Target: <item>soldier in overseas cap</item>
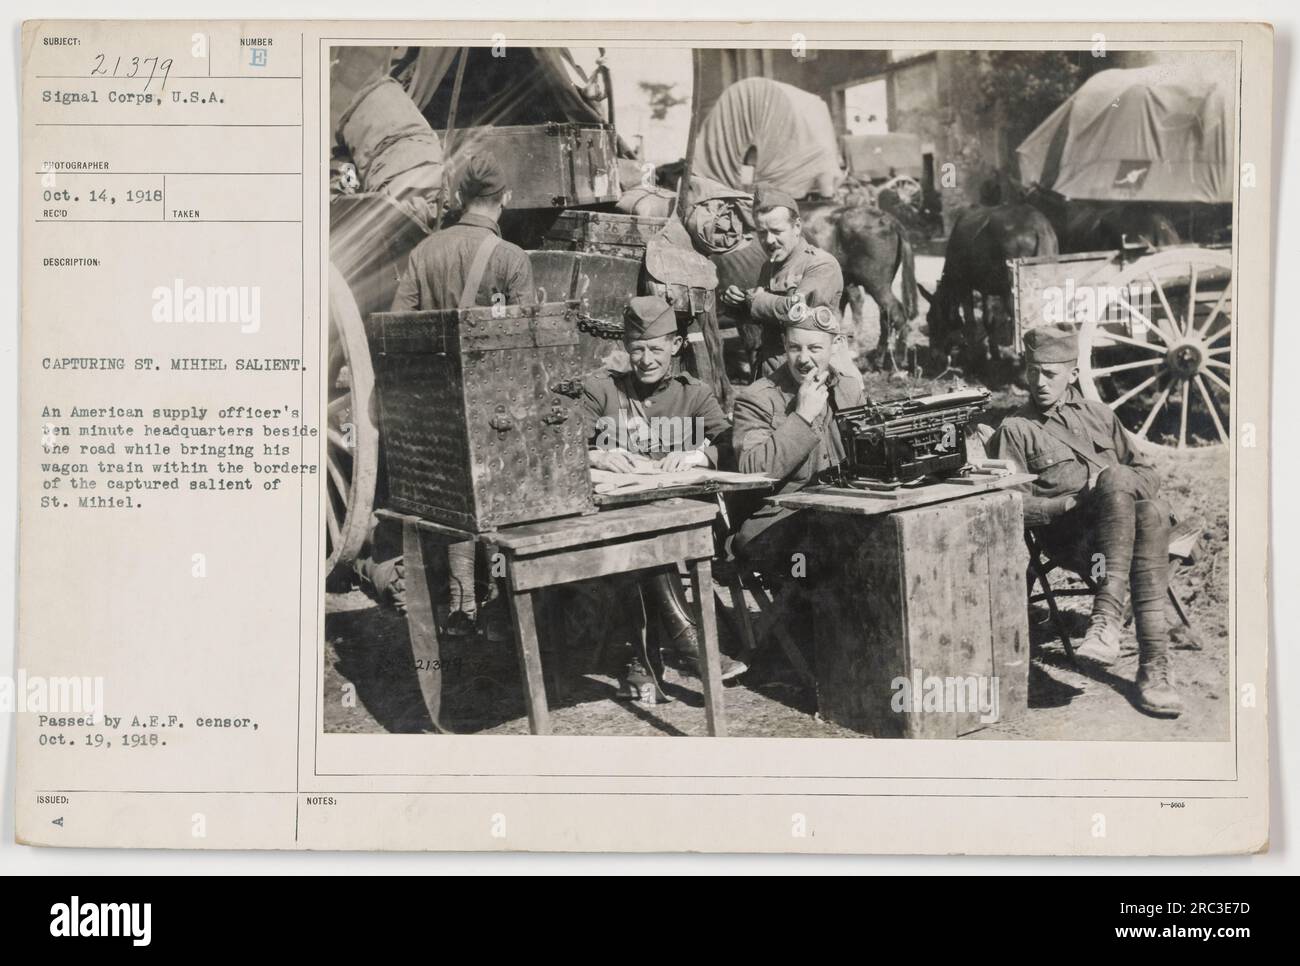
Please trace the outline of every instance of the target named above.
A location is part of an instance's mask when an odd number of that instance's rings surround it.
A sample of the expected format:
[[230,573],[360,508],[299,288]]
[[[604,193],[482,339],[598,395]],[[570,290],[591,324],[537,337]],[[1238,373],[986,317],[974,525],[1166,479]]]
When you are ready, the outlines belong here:
[[[781,367],[785,360],[784,327],[815,307],[825,306],[838,313],[844,290],[843,270],[831,254],[817,247],[805,238],[797,201],[788,191],[765,182],[756,187],[754,200],[755,238],[766,257],[755,286],[747,290],[732,284],[720,295],[723,302],[747,313],[763,330],[758,369],[759,375],[769,375]],[[842,338],[836,346],[833,367],[838,374],[861,384],[861,377]]]
[[[780,480],[776,493],[791,493],[817,482],[821,475],[844,460],[846,453],[833,415],[837,410],[865,403],[862,381],[845,378],[831,365],[835,349],[843,343],[837,313],[829,306],[817,306],[787,321],[784,328],[784,363],[772,373],[755,381],[738,395],[734,411],[733,439],[739,471],[766,475]],[[795,511],[760,502],[736,513],[744,518],[733,540],[733,551],[760,571],[788,570],[791,553],[803,547],[806,529]],[[809,554],[809,563],[816,563],[815,554]]]
[[457,191],[462,208],[474,199],[496,196],[507,190],[505,176],[495,158],[490,152],[480,152],[470,158],[460,175]]
[[1084,397],[1078,385],[1078,335],[1069,325],[1044,325],[1024,335],[1026,378],[1030,401],[1002,423],[991,444],[995,455],[1038,477],[1023,487],[1025,520],[1049,555],[1079,572],[1091,574],[1098,584],[1086,637],[1074,653],[1108,667],[1118,659],[1126,595],[1131,592],[1139,648],[1138,705],[1155,716],[1176,717],[1184,706],[1174,686],[1169,659],[1170,625],[1166,611],[1170,510],[1159,496],[1160,480],[1152,464],[1144,458],[1110,407]]
[[[624,314],[624,343],[631,364],[628,372],[607,370],[585,380],[583,403],[592,468],[624,473],[668,473],[699,467],[718,467],[729,455],[730,426],[710,388],[693,376],[677,370],[677,357],[683,345],[675,310],[659,295],[630,298]],[[620,697],[654,701],[661,697],[656,656],[640,652],[646,626],[640,615],[657,613],[669,640],[662,641],[664,654],[690,675],[699,677],[699,648],[693,614],[685,600],[675,568],[640,576],[622,594],[617,610],[626,618],[619,627],[634,650],[620,676]],[[722,676],[724,680],[745,672],[746,666],[723,655]],[[585,588],[587,598],[617,590],[618,582],[602,581]],[[639,591],[640,600],[626,600]]]
[[527,254],[518,246],[503,240],[498,224],[503,210],[509,206],[511,191],[499,163],[490,152],[480,151],[467,160],[459,172],[454,193],[462,213],[456,224],[433,233],[413,249],[393,302],[392,311],[420,311],[485,306],[535,303],[532,267]]

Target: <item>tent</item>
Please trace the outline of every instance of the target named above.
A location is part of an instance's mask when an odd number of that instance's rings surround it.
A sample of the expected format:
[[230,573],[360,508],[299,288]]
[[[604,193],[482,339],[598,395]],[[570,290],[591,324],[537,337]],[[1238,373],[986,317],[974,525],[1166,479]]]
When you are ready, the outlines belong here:
[[760,77],[751,77],[726,87],[697,132],[693,166],[693,172],[737,190],[746,187],[741,171],[749,148],[755,149],[754,183],[770,182],[800,198],[815,194],[831,197],[842,179],[835,131],[827,105],[819,97],[787,84]]
[[1130,201],[1231,203],[1233,194],[1235,103],[1231,73],[1211,59],[1188,63],[1164,63],[1141,68],[1105,70],[1091,77],[1016,149],[1022,179],[1075,199]]

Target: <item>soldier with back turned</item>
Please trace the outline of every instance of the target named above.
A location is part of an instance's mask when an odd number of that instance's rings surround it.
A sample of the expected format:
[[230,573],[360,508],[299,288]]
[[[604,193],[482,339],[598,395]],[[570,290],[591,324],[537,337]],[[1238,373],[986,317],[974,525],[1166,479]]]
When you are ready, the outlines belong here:
[[[456,198],[463,212],[457,223],[427,236],[411,253],[392,304],[392,311],[435,311],[479,306],[533,304],[536,300],[530,258],[520,247],[502,239],[498,222],[512,195],[498,161],[488,152],[479,152],[466,161],[456,188]],[[480,623],[475,579],[476,543],[469,541],[447,546],[449,578],[448,617],[443,631],[451,637],[472,635]],[[357,561],[356,568],[364,587],[380,599],[404,606],[404,577],[399,541],[379,527],[372,537],[370,550]],[[504,613],[489,583],[489,595],[494,605],[488,609],[483,629],[491,640],[504,640],[509,634]]]

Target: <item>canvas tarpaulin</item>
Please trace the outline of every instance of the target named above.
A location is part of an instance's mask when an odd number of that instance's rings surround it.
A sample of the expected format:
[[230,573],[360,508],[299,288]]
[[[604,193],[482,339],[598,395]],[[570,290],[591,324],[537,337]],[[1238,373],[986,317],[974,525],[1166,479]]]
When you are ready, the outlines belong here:
[[1213,60],[1188,64],[1159,64],[1142,68],[1105,70],[1091,77],[1022,143],[1017,151],[1022,181],[1050,188],[1068,198],[1096,200],[1225,203],[1232,201],[1234,101],[1231,77]]
[[800,199],[812,194],[831,196],[842,179],[835,131],[827,105],[818,97],[793,86],[760,77],[750,77],[726,88],[698,130],[692,171],[735,189],[743,188],[742,167],[749,147],[756,149],[754,183],[767,182],[778,186]]
[[[603,123],[606,117],[583,98],[571,79],[559,48],[510,48],[506,57],[494,57],[490,47],[470,47],[456,118],[456,127],[540,124],[550,122]],[[450,112],[457,48],[419,47],[410,63],[410,95],[436,129],[445,128]]]
[[[604,123],[602,110],[585,100],[569,73],[563,48],[510,48],[506,57],[493,57],[491,47],[470,47],[456,114],[455,127],[541,124],[549,122]],[[336,132],[343,112],[365,85],[372,83],[377,76],[390,75],[399,81],[440,138],[449,120],[457,59],[462,49],[455,47],[340,48],[331,71],[331,114]]]
[[361,89],[339,122],[339,139],[347,149],[357,169],[363,191],[381,191],[400,177],[420,168],[427,169],[423,180],[434,189],[441,183],[442,153],[438,138],[408,95],[394,79],[380,74],[375,80]]

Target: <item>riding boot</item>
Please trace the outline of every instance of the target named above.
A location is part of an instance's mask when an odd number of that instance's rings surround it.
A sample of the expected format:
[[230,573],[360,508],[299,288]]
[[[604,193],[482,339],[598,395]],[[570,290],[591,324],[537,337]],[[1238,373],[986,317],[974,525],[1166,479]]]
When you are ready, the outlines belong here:
[[627,629],[634,630],[629,641],[630,647],[629,658],[620,674],[616,697],[650,705],[669,702],[673,700],[663,689],[663,666],[657,634],[648,617],[644,591],[640,591],[634,595],[631,609],[632,620]]
[[1183,709],[1183,701],[1175,690],[1170,659],[1170,628],[1164,605],[1168,576],[1168,512],[1159,501],[1138,501],[1136,505],[1137,537],[1133,552],[1131,590],[1139,650],[1139,667],[1136,680],[1139,707],[1150,714],[1163,717],[1177,717]]
[[1136,530],[1135,501],[1131,495],[1122,493],[1104,493],[1093,495],[1090,508],[1095,536],[1091,543],[1095,556],[1084,564],[1098,587],[1093,603],[1088,630],[1082,642],[1075,650],[1075,654],[1107,666],[1115,663],[1119,656],[1124,607],[1127,594]]
[[[680,579],[673,568],[665,568],[643,579],[641,583],[648,610],[658,614],[664,633],[663,647],[667,660],[680,670],[697,679],[701,677],[701,654],[698,631],[692,610],[687,603]],[[743,663],[721,654],[721,679],[725,681],[744,673],[748,668]]]

